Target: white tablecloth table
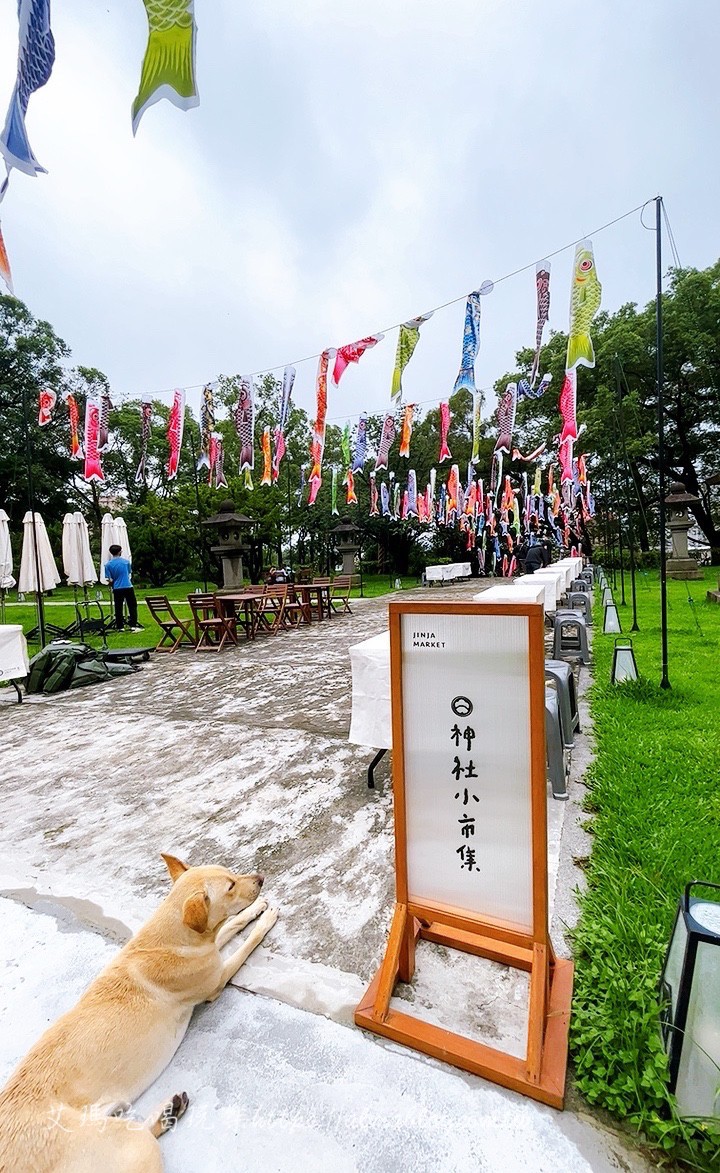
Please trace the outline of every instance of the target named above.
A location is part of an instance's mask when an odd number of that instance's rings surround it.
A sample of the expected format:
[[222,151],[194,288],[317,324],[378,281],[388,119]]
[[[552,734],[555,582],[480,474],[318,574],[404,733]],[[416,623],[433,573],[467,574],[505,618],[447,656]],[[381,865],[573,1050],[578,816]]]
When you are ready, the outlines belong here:
[[471,576],[471,565],[468,561],[467,563],[460,563],[432,566],[427,566],[425,570],[425,580],[427,583],[434,582],[445,582],[452,581],[456,579],[467,578]]
[[522,581],[518,580],[511,583],[495,585],[473,596],[473,601],[486,602],[524,602],[541,603],[545,610],[546,598],[546,585],[541,582],[532,583],[532,576],[525,576]]
[[[558,567],[554,565],[538,569],[534,573],[531,577],[536,581],[543,581],[548,579],[554,584],[555,599],[555,603],[559,602],[560,598],[565,592],[566,571],[564,567]],[[552,610],[556,609],[553,604]]]
[[352,678],[352,704],[349,742],[386,750],[392,746],[390,689],[390,647],[389,630],[350,647]]
[[[13,682],[25,678],[29,671],[29,664],[26,641],[21,625],[0,625],[0,681],[8,681]],[[17,685],[14,685],[18,693],[18,699],[22,698]]]
[[570,585],[578,576],[582,568],[582,558],[577,558],[567,557],[553,564],[553,567],[562,568],[565,572],[565,590],[569,589]]
[[534,586],[535,588],[542,586],[544,593],[544,608],[546,613],[553,613],[556,609],[556,604],[557,588],[555,576],[546,576],[541,578],[538,571],[537,573],[520,576],[514,580],[513,589],[520,589]]

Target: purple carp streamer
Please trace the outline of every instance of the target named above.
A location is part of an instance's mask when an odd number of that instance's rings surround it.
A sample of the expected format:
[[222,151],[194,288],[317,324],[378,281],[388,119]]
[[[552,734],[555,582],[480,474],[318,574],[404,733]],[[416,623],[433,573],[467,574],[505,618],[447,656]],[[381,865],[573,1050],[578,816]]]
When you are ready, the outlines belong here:
[[382,469],[387,469],[388,465],[389,452],[396,435],[396,427],[394,418],[392,414],[386,414],[384,421],[378,451],[375,468],[376,472]]
[[145,399],[140,403],[141,425],[141,452],[140,459],[134,480],[135,485],[142,485],[146,483],[146,464],[148,443],[151,429],[152,411],[152,405],[150,401]]
[[420,326],[432,316],[433,311],[408,321],[399,327],[399,331],[395,362],[392,378],[391,389],[391,399],[399,401],[402,396],[402,375],[415,350],[419,337]]
[[149,34],[143,63],[139,90],[132,107],[132,128],[135,135],[143,114],[149,106],[165,98],[181,109],[186,110],[199,105],[199,100],[195,78],[195,56],[197,28],[194,17],[194,0],[143,0],[147,14]]
[[16,82],[11,98],[3,131],[0,137],[0,153],[4,157],[8,173],[13,167],[31,176],[47,171],[38,162],[30,146],[25,126],[25,118],[30,96],[47,83],[50,78],[55,57],[55,47],[50,25],[50,0],[19,0],[18,7],[19,29],[19,43]]
[[418,517],[418,515],[416,471],[411,468],[408,473],[407,500],[407,506],[406,511],[408,516]]
[[530,377],[530,386],[533,388],[538,374],[540,353],[542,342],[543,330],[549,319],[550,295],[550,263],[546,261],[540,261],[536,268],[536,289],[537,307],[536,330],[535,350]]
[[367,413],[362,413],[359,418],[356,436],[352,472],[362,471],[366,457],[367,443]]
[[542,376],[541,381],[536,388],[529,380],[523,378],[518,381],[517,388],[517,403],[521,402],[524,398],[530,398],[534,399],[542,396],[552,380],[552,374],[549,373]]

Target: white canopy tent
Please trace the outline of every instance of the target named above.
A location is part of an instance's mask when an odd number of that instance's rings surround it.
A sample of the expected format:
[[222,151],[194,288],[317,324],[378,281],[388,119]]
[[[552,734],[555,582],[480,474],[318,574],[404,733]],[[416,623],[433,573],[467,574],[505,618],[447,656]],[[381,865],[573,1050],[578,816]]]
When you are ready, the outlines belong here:
[[[42,592],[53,590],[61,581],[52,552],[44,521],[38,512],[34,514],[35,523],[33,527],[33,514],[28,510],[23,519],[24,528],[18,588],[19,593]],[[35,535],[37,542],[37,568],[35,552]]]

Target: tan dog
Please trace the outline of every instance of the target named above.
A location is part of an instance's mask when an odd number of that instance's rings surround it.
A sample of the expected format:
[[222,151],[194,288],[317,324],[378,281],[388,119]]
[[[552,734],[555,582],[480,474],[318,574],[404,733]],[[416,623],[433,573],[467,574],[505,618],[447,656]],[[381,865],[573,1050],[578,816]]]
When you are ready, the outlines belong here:
[[[156,1138],[172,1127],[188,1106],[185,1092],[171,1098],[144,1122],[108,1115],[120,1107],[126,1108],[163,1072],[182,1040],[196,1004],[214,1000],[275,923],[278,913],[258,897],[264,878],[258,875],[237,875],[222,867],[190,868],[172,856],[163,856],[173,882],[172,890],[156,912],[90,986],[75,1007],[49,1028],[20,1064],[0,1094],[0,1173],[163,1173],[162,1154]],[[241,946],[224,962],[219,949],[257,916],[259,920]]]

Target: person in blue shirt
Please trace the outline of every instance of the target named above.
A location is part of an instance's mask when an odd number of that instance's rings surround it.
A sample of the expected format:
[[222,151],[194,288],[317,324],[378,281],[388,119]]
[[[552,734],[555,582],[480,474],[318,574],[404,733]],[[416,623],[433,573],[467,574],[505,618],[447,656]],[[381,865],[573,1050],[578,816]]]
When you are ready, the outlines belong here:
[[116,626],[119,631],[124,628],[124,604],[127,603],[130,630],[135,632],[143,629],[138,625],[137,602],[131,578],[131,564],[129,560],[121,557],[121,547],[117,545],[110,545],[109,550],[112,557],[105,565],[105,576],[109,581],[113,594],[115,613]]

